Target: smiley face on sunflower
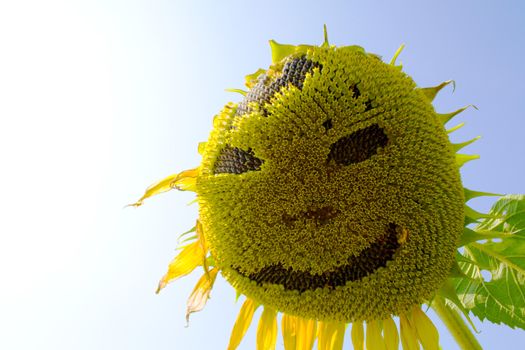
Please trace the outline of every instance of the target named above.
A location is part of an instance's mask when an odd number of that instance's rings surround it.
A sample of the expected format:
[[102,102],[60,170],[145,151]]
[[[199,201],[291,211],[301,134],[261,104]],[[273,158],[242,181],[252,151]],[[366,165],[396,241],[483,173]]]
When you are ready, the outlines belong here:
[[[436,329],[421,308],[423,304],[432,304],[441,316],[460,317],[450,304],[468,315],[451,282],[453,278],[473,278],[465,273],[472,266],[458,257],[458,247],[481,238],[469,225],[488,216],[476,212],[465,205],[466,201],[482,193],[463,189],[459,172],[460,165],[477,157],[458,154],[458,150],[475,140],[457,145],[450,143],[445,124],[465,108],[446,114],[437,114],[430,102],[448,82],[429,88],[419,88],[396,64],[397,53],[389,64],[358,46],[335,47],[328,44],[325,31],[325,42],[320,46],[278,44],[272,40],[272,65],[247,77],[243,100],[239,104],[228,103],[215,118],[209,140],[199,145],[202,161],[198,167],[171,176],[151,186],[135,205],[141,205],[144,199],[172,188],[195,191],[199,207],[199,217],[192,237],[171,264],[158,289],[202,265],[204,272],[189,299],[187,315],[204,307],[218,272],[245,298],[227,349],[235,349],[246,331],[258,306],[264,307],[258,327],[257,349],[273,349],[276,343],[278,314],[280,313],[285,349],[311,349],[317,339],[318,349],[341,349],[347,325],[352,324],[351,335],[354,349],[398,349],[400,340],[404,349],[439,349],[439,338]],[[469,346],[480,346],[472,338]]]

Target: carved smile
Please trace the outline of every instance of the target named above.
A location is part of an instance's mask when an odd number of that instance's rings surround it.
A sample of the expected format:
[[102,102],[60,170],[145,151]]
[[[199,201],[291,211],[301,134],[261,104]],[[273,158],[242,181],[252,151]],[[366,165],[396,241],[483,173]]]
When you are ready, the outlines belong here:
[[294,290],[302,292],[319,288],[334,288],[338,286],[344,286],[348,282],[353,281],[357,281],[369,275],[374,273],[379,269],[386,266],[387,262],[393,259],[396,252],[401,245],[406,239],[407,231],[396,224],[389,224],[386,229],[386,233],[367,248],[362,251],[356,256],[352,255],[348,257],[346,264],[340,266],[332,270],[319,274],[313,274],[303,271],[297,271],[292,268],[285,268],[279,263],[266,266],[256,272],[247,274],[242,272],[237,267],[231,267],[239,274],[250,279],[259,285],[266,284],[273,284],[282,285],[285,290]]

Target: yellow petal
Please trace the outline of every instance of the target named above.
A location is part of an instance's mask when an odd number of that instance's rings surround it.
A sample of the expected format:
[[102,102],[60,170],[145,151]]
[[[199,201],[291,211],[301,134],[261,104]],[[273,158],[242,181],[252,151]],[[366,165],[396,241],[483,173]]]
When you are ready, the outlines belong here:
[[388,319],[383,320],[383,330],[386,347],[387,350],[398,350],[399,346],[399,338],[397,328],[395,323],[393,319],[389,317]]
[[316,336],[316,329],[317,325],[315,320],[309,320],[297,317],[297,333],[296,348],[302,350],[308,350],[312,349]]
[[381,329],[377,321],[367,322],[366,333],[366,346],[367,350],[385,350],[386,348],[384,340],[381,334]]
[[235,350],[238,346],[243,338],[249,327],[251,323],[254,313],[258,306],[254,301],[250,299],[246,299],[242,306],[238,315],[231,334],[229,344],[227,350]]
[[345,324],[337,322],[318,322],[318,350],[341,350],[343,346],[344,337],[345,329]]
[[363,350],[364,346],[364,333],[363,324],[358,322],[352,324],[351,336],[354,349],[355,350]]
[[143,204],[144,200],[155,195],[166,192],[174,188],[177,188],[181,190],[190,190],[194,189],[195,181],[198,174],[198,168],[187,170],[177,174],[173,174],[153,184],[147,188],[143,196],[136,202],[129,205],[137,207]]
[[317,330],[318,345],[317,350],[329,350],[329,346],[331,338],[331,334],[329,332],[332,330],[328,328],[329,323],[321,321],[318,321]]
[[335,331],[333,336],[332,339],[332,350],[342,350],[343,348],[346,325],[343,323],[338,323],[333,327],[335,327]]
[[200,221],[201,220],[197,220],[196,226],[197,241],[199,244],[203,252],[203,258],[202,265],[206,274],[208,274],[208,266],[206,256],[208,252],[208,248],[207,247],[205,238],[202,225]]
[[283,314],[282,321],[282,331],[284,346],[285,350],[296,350],[297,321],[297,317],[286,314]]
[[199,169],[195,168],[196,169],[187,170],[180,173],[178,178],[173,182],[171,183],[171,187],[183,191],[195,191],[196,181],[198,175]]
[[400,314],[400,327],[401,341],[403,346],[403,350],[418,350],[420,349],[415,331],[406,316]]
[[274,350],[275,348],[277,336],[277,318],[276,320],[277,313],[275,310],[267,307],[265,307],[262,314],[258,324],[257,333],[257,350]]
[[425,313],[418,307],[414,307],[412,314],[413,323],[414,323],[417,335],[422,345],[424,350],[439,350],[439,334],[435,326]]
[[196,312],[201,311],[204,307],[208,299],[214,283],[218,272],[218,268],[216,267],[210,271],[202,276],[197,283],[194,288],[187,302],[186,320],[189,321],[190,314]]
[[157,293],[168,284],[168,283],[188,274],[193,271],[196,267],[201,265],[205,257],[205,253],[202,249],[201,244],[197,241],[186,246],[182,250],[169,265],[167,273],[163,277],[159,283]]

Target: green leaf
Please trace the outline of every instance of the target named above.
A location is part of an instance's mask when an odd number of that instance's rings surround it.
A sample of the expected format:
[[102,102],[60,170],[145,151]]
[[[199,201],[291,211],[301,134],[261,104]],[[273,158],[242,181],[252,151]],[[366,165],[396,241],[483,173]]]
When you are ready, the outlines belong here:
[[495,203],[490,212],[492,217],[485,220],[479,225],[479,229],[508,232],[514,234],[525,235],[525,195],[518,195],[508,195],[503,197]]
[[497,324],[503,323],[511,327],[517,327],[525,329],[525,195],[508,195],[497,201],[489,212],[489,216],[476,226],[473,231],[480,239],[484,239],[484,243],[474,242],[465,245],[463,255],[472,261],[458,260],[459,265],[463,273],[471,278],[456,278],[456,291],[463,305],[475,315],[482,320],[486,319]]

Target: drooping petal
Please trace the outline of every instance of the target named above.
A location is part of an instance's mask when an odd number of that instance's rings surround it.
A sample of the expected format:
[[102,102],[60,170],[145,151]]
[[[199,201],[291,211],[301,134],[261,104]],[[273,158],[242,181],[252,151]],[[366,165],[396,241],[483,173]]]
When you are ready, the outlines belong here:
[[178,177],[175,181],[171,183],[171,187],[183,191],[195,191],[196,180],[199,172],[199,168],[195,168],[181,172]]
[[356,322],[352,324],[351,337],[354,350],[363,350],[364,346],[364,333],[363,324],[359,322]]
[[367,350],[385,350],[386,348],[384,340],[381,334],[381,329],[379,323],[376,321],[370,321],[372,322],[367,322],[366,327],[366,344]]
[[202,225],[200,221],[201,220],[197,220],[196,227],[196,232],[198,240],[197,241],[199,244],[203,252],[203,258],[202,265],[206,274],[208,273],[208,267],[206,255],[207,255],[208,251]]
[[418,338],[423,346],[424,350],[439,350],[439,334],[434,324],[428,317],[419,307],[415,307],[412,312],[412,317]]
[[149,186],[146,190],[143,196],[136,202],[129,205],[137,207],[142,205],[144,200],[152,196],[162,193],[166,192],[172,189],[171,184],[180,174],[173,174]]
[[345,331],[347,326],[343,323],[336,323],[334,326],[335,329],[334,334],[332,338],[332,350],[342,350],[343,348]]
[[297,323],[297,317],[286,314],[283,314],[282,319],[282,331],[284,346],[285,350],[294,350],[297,348],[296,345]]
[[387,350],[398,350],[399,346],[399,337],[397,328],[395,323],[393,319],[389,317],[389,318],[383,320],[383,331],[386,347]]
[[194,190],[195,181],[198,174],[199,168],[194,169],[186,170],[180,173],[171,175],[153,184],[147,188],[143,196],[136,202],[129,205],[137,207],[142,205],[144,200],[155,195],[166,192],[174,188],[182,190]]
[[403,346],[403,350],[418,350],[420,349],[415,331],[409,321],[405,315],[400,315],[400,325],[401,341]]
[[204,307],[208,299],[217,275],[219,269],[216,267],[206,273],[200,278],[190,296],[188,299],[187,304],[186,319],[188,323],[190,314],[196,312],[201,311]]
[[318,350],[341,350],[343,346],[344,337],[345,329],[345,324],[337,322],[318,322]]
[[168,270],[159,283],[157,293],[169,283],[192,272],[196,267],[202,265],[205,258],[205,253],[202,249],[200,242],[196,241],[183,248],[179,255],[175,257],[169,265]]
[[328,328],[329,323],[321,321],[318,321],[317,330],[317,334],[318,342],[317,349],[320,350],[325,350],[329,349],[330,339],[331,341],[331,336],[329,326]]
[[246,299],[241,308],[231,333],[229,344],[227,350],[235,350],[238,346],[243,338],[248,329],[250,325],[255,311],[259,305],[250,299]]
[[265,307],[262,314],[258,324],[257,333],[257,350],[274,350],[275,348],[277,336],[277,313],[273,308]]
[[312,349],[316,336],[316,329],[317,325],[315,320],[308,319],[304,319],[297,316],[297,332],[296,349],[307,350]]

